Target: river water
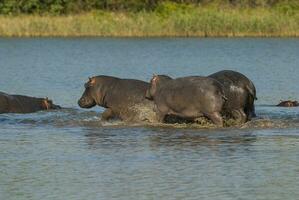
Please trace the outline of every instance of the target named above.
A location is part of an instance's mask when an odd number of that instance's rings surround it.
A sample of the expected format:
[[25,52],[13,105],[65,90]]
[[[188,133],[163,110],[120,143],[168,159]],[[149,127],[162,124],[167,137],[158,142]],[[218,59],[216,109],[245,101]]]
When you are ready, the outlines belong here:
[[[133,38],[45,38],[41,39],[23,38],[0,38],[0,91],[8,93],[43,97],[47,96],[67,109],[50,112],[40,112],[32,114],[0,114],[0,199],[44,199],[128,199],[132,200],[149,199],[249,199],[299,199],[299,108],[280,108],[272,106],[285,99],[299,99],[299,39],[293,38],[282,39],[248,38],[237,39],[215,38],[208,39],[188,38],[151,38],[147,39]],[[120,122],[99,123],[101,108],[86,110],[78,108],[77,101],[84,89],[83,85],[89,76],[104,74],[126,78],[149,80],[153,73],[174,76],[207,75],[223,69],[236,70],[246,75],[256,84],[258,100],[256,104],[257,118],[243,126],[217,129],[196,128],[187,126],[126,125]]]

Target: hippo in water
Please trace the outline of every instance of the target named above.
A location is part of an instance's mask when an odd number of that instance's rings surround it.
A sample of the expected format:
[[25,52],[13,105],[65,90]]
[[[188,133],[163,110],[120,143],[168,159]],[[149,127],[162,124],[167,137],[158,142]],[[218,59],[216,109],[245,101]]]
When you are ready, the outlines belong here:
[[53,104],[52,100],[50,100],[47,98],[39,98],[20,95],[11,95],[1,92],[0,93],[0,113],[30,113],[39,111],[43,110],[56,109],[60,109],[61,107],[57,105]]
[[106,120],[114,118],[118,118],[124,121],[129,122],[136,122],[147,121],[152,122],[156,121],[156,114],[154,111],[154,103],[151,101],[145,98],[145,93],[150,84],[143,81],[131,79],[121,79],[116,77],[108,76],[101,75],[90,78],[88,82],[85,85],[85,90],[81,98],[79,99],[78,104],[81,108],[91,108],[97,105],[107,109],[102,113],[102,120]]
[[153,100],[157,107],[158,118],[160,122],[164,122],[165,116],[172,115],[188,119],[195,119],[203,116],[209,119],[218,126],[223,126],[223,121],[222,117],[220,113],[222,109],[225,99],[223,90],[222,86],[219,82],[214,79],[207,77],[196,76],[192,77],[185,77],[174,79],[170,77],[163,75],[154,75],[150,83],[150,87],[146,93],[146,97]]
[[224,105],[224,114],[237,120],[241,123],[244,123],[257,115],[255,113],[254,100],[257,100],[256,94],[256,90],[254,85],[252,81],[250,80],[244,75],[238,72],[229,70],[223,70],[210,75],[207,77],[213,78],[223,84],[224,88],[224,92],[227,99]]
[[278,104],[275,106],[284,107],[298,107],[299,105],[298,101],[294,101],[288,100],[286,101],[282,101]]

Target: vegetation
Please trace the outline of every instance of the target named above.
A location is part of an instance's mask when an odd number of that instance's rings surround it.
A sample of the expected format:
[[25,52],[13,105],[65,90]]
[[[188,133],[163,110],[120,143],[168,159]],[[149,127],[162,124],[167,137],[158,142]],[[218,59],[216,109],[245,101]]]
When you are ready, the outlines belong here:
[[0,35],[5,36],[299,36],[299,1],[295,0],[175,0],[171,1],[153,0],[2,0],[0,3]]
[[298,11],[299,5],[298,0],[0,0],[0,14],[42,14],[46,13],[51,14],[70,14],[86,12],[94,10],[111,10],[115,11],[118,10],[135,11],[154,10],[162,4],[171,3],[171,2],[186,5],[199,5],[216,4],[220,6],[225,6],[240,7],[244,8],[249,7],[253,8],[260,7],[279,7],[286,11],[297,9]]

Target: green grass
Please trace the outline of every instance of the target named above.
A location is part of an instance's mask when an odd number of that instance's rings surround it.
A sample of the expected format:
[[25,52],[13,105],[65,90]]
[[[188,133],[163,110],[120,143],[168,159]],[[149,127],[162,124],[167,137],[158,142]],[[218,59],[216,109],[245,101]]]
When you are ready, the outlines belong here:
[[199,7],[191,6],[172,6],[171,4],[158,7],[155,11],[147,12],[121,12],[95,11],[83,14],[64,16],[48,16],[30,15],[8,16],[0,16],[0,36],[113,36],[117,37],[176,36],[223,37],[234,37],[256,36],[271,37],[276,36],[299,37],[299,12],[287,12],[272,8],[234,8],[230,7],[222,8],[214,6]]

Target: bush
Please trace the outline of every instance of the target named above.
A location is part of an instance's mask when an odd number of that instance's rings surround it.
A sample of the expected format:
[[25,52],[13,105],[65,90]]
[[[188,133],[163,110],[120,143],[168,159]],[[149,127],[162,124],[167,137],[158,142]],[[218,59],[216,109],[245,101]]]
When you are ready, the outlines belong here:
[[298,13],[299,13],[299,2],[296,0],[287,0],[283,2],[281,2],[276,4],[275,7],[280,13],[288,15],[294,15]]
[[53,15],[62,14],[75,14],[95,10],[111,10],[115,11],[119,10],[139,12],[137,11],[153,10],[164,15],[168,15],[174,11],[178,11],[188,12],[191,5],[213,5],[224,6],[249,7],[265,7],[274,6],[281,12],[289,14],[293,14],[298,10],[299,4],[298,0],[0,0],[0,14],[55,14]]

